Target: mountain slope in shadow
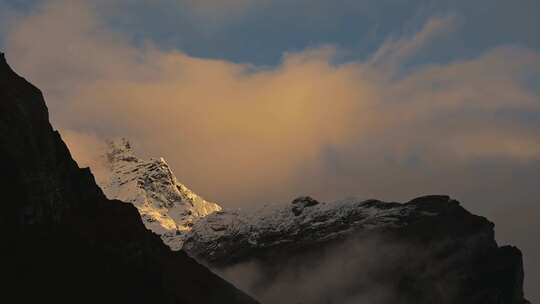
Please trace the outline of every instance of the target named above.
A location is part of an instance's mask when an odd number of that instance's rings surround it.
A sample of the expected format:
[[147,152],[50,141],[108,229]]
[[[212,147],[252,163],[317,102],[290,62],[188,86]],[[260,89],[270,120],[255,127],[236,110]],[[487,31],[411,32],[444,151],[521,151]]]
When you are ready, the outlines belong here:
[[3,299],[12,299],[16,303],[42,302],[75,303],[257,303],[255,301],[190,258],[184,252],[171,252],[158,237],[144,227],[137,211],[132,205],[106,199],[88,169],[80,169],[71,156],[59,133],[51,127],[48,117],[48,111],[40,91],[13,71],[8,65],[3,54],[0,55],[0,189],[2,196],[2,211],[0,215],[1,252],[0,267],[4,283],[0,287]]

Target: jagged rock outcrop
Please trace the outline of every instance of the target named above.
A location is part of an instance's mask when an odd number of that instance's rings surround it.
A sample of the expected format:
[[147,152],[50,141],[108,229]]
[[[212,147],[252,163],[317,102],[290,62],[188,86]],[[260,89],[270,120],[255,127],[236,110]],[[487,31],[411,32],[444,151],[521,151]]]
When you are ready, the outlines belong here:
[[[284,208],[267,207],[257,212],[221,211],[208,216],[196,223],[182,248],[199,260],[217,269],[222,269],[225,277],[241,282],[235,275],[246,275],[246,269],[258,269],[245,287],[261,300],[284,303],[405,303],[524,304],[522,255],[519,249],[508,246],[498,247],[494,237],[494,225],[485,218],[471,214],[448,196],[424,196],[403,204],[369,200],[348,199],[332,203],[319,202],[309,197],[298,198]],[[312,288],[306,288],[302,280],[311,282]],[[385,290],[380,294],[373,294],[377,290]]]
[[184,240],[193,225],[200,219],[222,209],[218,204],[206,201],[178,181],[169,166],[163,158],[153,158],[146,160],[136,157],[128,140],[123,139],[109,141],[106,156],[106,165],[110,170],[109,176],[101,186],[107,197],[111,199],[117,199],[132,204],[137,208],[146,227],[161,236],[162,240],[173,250],[181,250]]
[[1,53],[0,58],[0,182],[2,198],[2,211],[0,215],[1,258],[0,266],[3,282],[0,287],[3,301],[19,303],[256,303],[256,302],[188,257],[185,253],[170,251],[157,236],[145,228],[136,209],[132,206],[121,202],[108,200],[97,186],[89,169],[80,169],[72,158],[59,133],[53,130],[49,122],[47,109],[40,91],[32,85],[12,71]]

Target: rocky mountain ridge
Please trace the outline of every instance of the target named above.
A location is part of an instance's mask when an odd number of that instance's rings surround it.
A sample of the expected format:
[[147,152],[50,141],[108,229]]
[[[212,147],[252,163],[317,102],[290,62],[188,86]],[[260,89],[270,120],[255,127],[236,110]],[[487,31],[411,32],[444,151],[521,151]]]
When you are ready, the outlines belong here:
[[0,230],[2,258],[0,262],[3,280],[0,290],[3,299],[17,303],[51,302],[56,303],[240,303],[245,304],[257,302],[181,252],[170,251],[159,238],[145,228],[136,209],[132,206],[115,200],[108,200],[97,185],[89,169],[81,169],[72,158],[59,133],[52,128],[42,93],[37,88],[15,73],[7,64],[4,55],[0,53],[0,188],[3,209],[0,215]]
[[[161,235],[166,243],[178,237],[177,247],[218,272],[265,303],[426,303],[503,303],[526,304],[523,293],[524,274],[520,249],[510,246],[499,247],[495,240],[493,223],[464,209],[458,201],[443,195],[432,195],[417,198],[405,203],[387,202],[371,199],[366,200],[353,198],[332,202],[321,202],[309,197],[299,197],[287,205],[266,205],[250,211],[215,208],[210,212],[197,214],[189,219],[189,224],[175,236]],[[143,183],[117,183],[115,187],[123,200],[132,201],[127,195],[139,196],[142,188],[145,200],[161,214],[166,214],[168,209],[160,209],[159,189],[167,189],[162,194],[168,197],[171,192],[169,186],[179,184],[164,160],[156,159],[149,163],[158,164],[162,174],[152,184],[163,184],[167,187],[154,187],[149,196]],[[126,170],[111,171],[118,181],[144,180],[156,170],[140,170],[134,175]],[[327,276],[328,269],[344,269],[339,273]],[[129,156],[129,162],[145,163],[134,156]],[[381,288],[385,291],[384,296],[371,294]],[[179,199],[169,205],[182,204],[183,200]],[[312,283],[314,277],[321,278]]]
[[[524,298],[523,289],[524,272],[521,251],[514,246],[499,247],[494,238],[494,224],[482,217],[471,214],[456,201],[447,196],[433,195],[417,198],[405,203],[351,199],[330,203],[319,202],[309,197],[302,197],[293,201],[291,205],[250,215],[235,212],[219,211],[204,218],[195,224],[184,244],[183,249],[198,260],[215,269],[262,301],[286,303],[354,303],[366,301],[370,303],[528,303]],[[311,290],[299,282],[310,281],[315,277],[321,278],[311,285],[334,286],[323,292]],[[258,270],[249,283],[237,277],[239,273],[245,277],[245,267]],[[383,288],[386,295],[373,298],[372,291]],[[342,281],[338,283],[333,279],[325,279],[329,272]],[[285,297],[275,296],[284,293]],[[234,269],[243,269],[236,273]],[[343,270],[335,273],[335,269]]]
[[136,157],[128,140],[124,139],[108,140],[108,149],[106,153],[106,165],[111,171],[108,179],[101,187],[108,198],[116,199],[133,204],[137,208],[146,227],[155,233],[161,236],[162,240],[173,250],[181,249],[186,236],[196,221],[212,213],[223,210],[218,204],[206,201],[178,181],[169,166],[162,157],[145,160]]

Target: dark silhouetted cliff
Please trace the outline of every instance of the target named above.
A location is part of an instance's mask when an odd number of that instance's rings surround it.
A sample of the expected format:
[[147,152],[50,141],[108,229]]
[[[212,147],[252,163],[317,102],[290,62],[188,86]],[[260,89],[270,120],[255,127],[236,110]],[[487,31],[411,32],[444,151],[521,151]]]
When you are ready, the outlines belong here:
[[2,210],[0,214],[1,253],[0,266],[3,282],[0,287],[2,302],[19,303],[181,303],[257,303],[246,295],[215,275],[182,252],[172,252],[153,234],[144,227],[137,211],[132,205],[106,199],[88,169],[80,169],[71,156],[59,133],[52,128],[49,122],[47,109],[40,91],[11,70],[2,54],[0,58],[0,178]]

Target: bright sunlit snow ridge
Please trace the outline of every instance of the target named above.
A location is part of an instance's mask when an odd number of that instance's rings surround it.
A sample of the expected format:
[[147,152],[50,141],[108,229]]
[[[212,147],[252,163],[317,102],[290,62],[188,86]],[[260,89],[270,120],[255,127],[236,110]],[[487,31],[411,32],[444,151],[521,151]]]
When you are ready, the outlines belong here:
[[178,181],[163,158],[152,158],[148,160],[143,160],[136,157],[133,152],[130,143],[125,139],[108,141],[107,164],[111,171],[110,178],[102,186],[104,193],[111,199],[116,199],[133,204],[137,208],[146,227],[155,233],[161,236],[162,240],[173,250],[181,249],[187,233],[198,220],[212,213],[223,209],[217,204],[204,200]]

